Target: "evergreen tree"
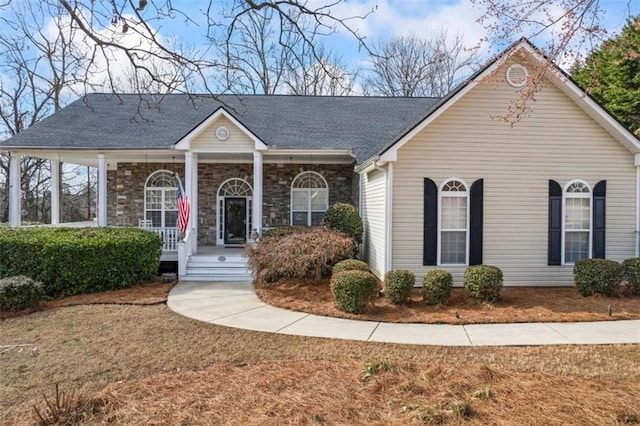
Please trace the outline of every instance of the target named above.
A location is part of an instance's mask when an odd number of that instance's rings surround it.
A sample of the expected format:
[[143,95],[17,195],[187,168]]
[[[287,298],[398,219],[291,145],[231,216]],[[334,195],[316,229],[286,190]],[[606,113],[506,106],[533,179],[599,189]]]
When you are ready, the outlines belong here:
[[604,42],[601,46],[590,53],[584,62],[576,66],[572,73],[574,79],[623,124],[630,128],[636,135],[640,136],[640,15],[628,20],[620,34]]

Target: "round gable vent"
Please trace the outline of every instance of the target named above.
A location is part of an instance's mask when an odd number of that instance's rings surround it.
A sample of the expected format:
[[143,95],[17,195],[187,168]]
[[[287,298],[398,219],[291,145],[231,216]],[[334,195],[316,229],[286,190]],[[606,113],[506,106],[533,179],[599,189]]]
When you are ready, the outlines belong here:
[[220,140],[227,140],[230,135],[229,129],[223,126],[222,126],[217,128],[215,133],[216,137]]
[[526,83],[528,75],[528,71],[523,65],[519,64],[512,64],[507,68],[505,76],[507,81],[509,85],[516,88],[523,87]]

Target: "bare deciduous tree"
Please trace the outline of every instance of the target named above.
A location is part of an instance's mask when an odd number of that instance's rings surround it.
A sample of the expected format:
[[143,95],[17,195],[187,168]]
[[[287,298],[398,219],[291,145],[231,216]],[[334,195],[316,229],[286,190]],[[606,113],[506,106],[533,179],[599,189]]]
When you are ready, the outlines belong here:
[[[174,91],[189,93],[217,93],[219,88],[212,77],[224,74],[227,63],[221,60],[216,53],[220,47],[237,42],[243,38],[238,36],[251,22],[260,23],[259,15],[270,14],[271,24],[277,29],[276,36],[279,44],[293,49],[293,42],[317,57],[315,42],[317,37],[333,33],[339,29],[353,35],[362,43],[362,38],[349,26],[349,20],[357,17],[340,17],[332,13],[334,7],[345,0],[332,0],[327,3],[317,3],[304,0],[235,0],[219,1],[209,0],[196,3],[200,6],[198,13],[177,9],[170,0],[156,2],[124,0],[98,1],[86,0],[43,0],[43,2],[62,6],[70,20],[70,25],[83,33],[92,47],[85,71],[94,70],[96,63],[103,67],[107,77],[114,74],[114,51],[131,65],[139,75],[145,76],[144,81],[153,81]],[[209,42],[208,48],[186,52],[176,48],[154,28],[168,20],[181,23],[200,32]],[[150,62],[182,70],[182,75],[190,76],[189,84],[182,87],[175,87],[175,82],[168,82],[149,67]],[[112,90],[117,88],[113,80],[109,80]]]
[[389,96],[428,96],[441,97],[447,94],[462,78],[463,72],[469,74],[477,64],[477,56],[475,51],[465,49],[462,42],[462,36],[458,34],[451,41],[443,29],[431,39],[421,39],[415,36],[397,37],[381,41],[371,47],[373,53],[369,59],[371,66],[368,76],[364,80],[364,89],[369,94]]
[[[514,37],[524,36],[539,43],[538,39],[547,40],[540,48],[542,64],[529,72],[526,84],[519,94],[518,99],[514,99],[508,106],[504,115],[499,118],[513,125],[528,113],[537,93],[544,87],[544,75],[553,64],[572,64],[607,38],[607,32],[602,23],[604,12],[599,0],[537,0],[525,2],[515,2],[511,0],[471,0],[484,9],[484,14],[479,21],[488,32],[487,41],[494,45],[504,46],[514,41]],[[626,0],[628,7],[632,4],[631,0]]]
[[[0,18],[3,28],[0,34],[0,125],[0,137],[15,135],[52,113],[62,108],[72,93],[71,88],[76,81],[75,76],[83,60],[72,52],[75,31],[67,26],[63,17],[47,5],[35,2],[15,2],[8,13]],[[23,203],[23,210],[27,212],[25,219],[33,221],[46,221],[50,213],[50,200],[47,196],[50,188],[50,172],[48,163],[42,159],[23,157],[21,167],[21,179]],[[8,155],[0,154],[0,222],[8,219]]]
[[340,57],[333,55],[321,46],[318,46],[316,56],[308,55],[301,55],[299,63],[294,63],[286,74],[285,81],[288,88],[287,92],[291,94],[301,95],[346,96],[353,94],[359,71],[350,69],[348,65],[343,62]]

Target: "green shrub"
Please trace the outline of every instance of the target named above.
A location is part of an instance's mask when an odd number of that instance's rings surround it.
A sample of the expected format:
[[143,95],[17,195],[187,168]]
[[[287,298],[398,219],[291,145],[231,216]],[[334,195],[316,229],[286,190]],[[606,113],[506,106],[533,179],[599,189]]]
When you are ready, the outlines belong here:
[[636,295],[640,295],[640,258],[637,257],[624,260],[622,264],[623,272],[623,277],[632,291],[632,293]]
[[28,277],[24,276],[13,276],[0,279],[0,312],[5,311],[12,311],[25,309],[34,306],[42,297],[43,290],[42,283],[35,281]]
[[463,285],[471,297],[484,302],[496,302],[500,299],[500,295],[503,285],[503,273],[498,267],[487,265],[475,265],[467,268],[463,277]]
[[365,262],[355,259],[345,259],[335,264],[332,269],[332,274],[334,275],[346,271],[352,270],[369,271],[369,265]]
[[352,238],[339,231],[323,227],[304,227],[298,231],[287,234],[261,238],[255,246],[245,245],[245,252],[249,267],[257,279],[269,283],[288,278],[309,278],[318,279],[329,275],[334,264],[353,255],[355,248]]
[[376,294],[377,286],[377,280],[370,272],[355,270],[341,272],[333,276],[331,280],[331,289],[335,305],[339,309],[346,312],[356,314],[360,314]]
[[362,242],[363,228],[362,220],[357,210],[353,205],[345,203],[337,203],[329,207],[324,216],[323,222],[333,228],[341,231],[354,238],[358,244]]
[[585,296],[589,296],[595,294],[610,296],[614,295],[622,281],[623,275],[623,269],[621,264],[615,261],[607,259],[583,259],[575,262],[573,270],[574,280],[577,289],[580,295]]
[[411,272],[407,270],[390,270],[385,276],[385,280],[384,295],[394,304],[402,304],[410,297],[411,291],[415,283],[415,275]]
[[43,283],[43,289],[45,297],[56,297],[123,288],[154,277],[158,270],[162,244],[159,237],[155,233],[135,228],[62,228],[37,227],[33,228],[0,229],[0,277],[24,275]]
[[453,283],[452,275],[447,271],[439,269],[434,269],[429,271],[423,276],[422,295],[424,302],[431,305],[439,304],[443,304],[447,302],[450,296]]

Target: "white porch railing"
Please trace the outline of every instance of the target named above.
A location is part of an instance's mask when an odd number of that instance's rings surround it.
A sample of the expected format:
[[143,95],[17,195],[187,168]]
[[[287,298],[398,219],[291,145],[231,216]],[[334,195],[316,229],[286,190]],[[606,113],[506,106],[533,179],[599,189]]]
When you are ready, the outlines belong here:
[[177,251],[178,247],[178,229],[175,227],[167,227],[163,228],[151,227],[142,227],[142,229],[156,233],[160,238],[162,242],[162,248],[163,252],[170,251]]

